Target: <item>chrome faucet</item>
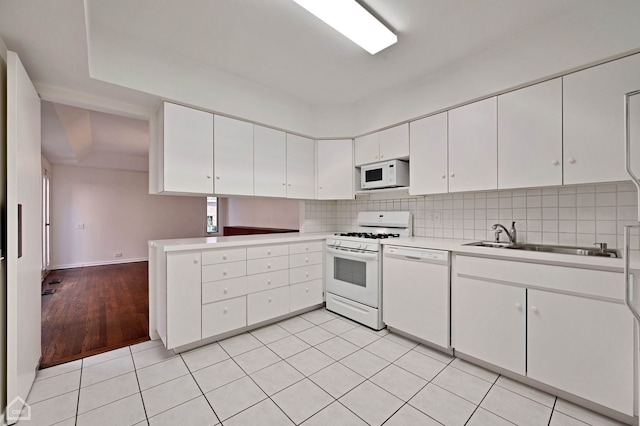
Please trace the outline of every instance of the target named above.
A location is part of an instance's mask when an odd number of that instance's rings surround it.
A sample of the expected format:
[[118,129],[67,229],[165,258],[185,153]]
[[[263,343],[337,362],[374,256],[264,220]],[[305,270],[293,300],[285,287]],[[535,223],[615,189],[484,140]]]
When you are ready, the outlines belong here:
[[499,238],[500,230],[499,228],[505,232],[508,238],[510,244],[516,244],[517,240],[517,232],[515,226],[516,222],[514,220],[512,223],[511,229],[510,231],[505,228],[502,224],[494,224],[491,228],[497,232],[495,234],[496,238],[496,242],[499,242]]

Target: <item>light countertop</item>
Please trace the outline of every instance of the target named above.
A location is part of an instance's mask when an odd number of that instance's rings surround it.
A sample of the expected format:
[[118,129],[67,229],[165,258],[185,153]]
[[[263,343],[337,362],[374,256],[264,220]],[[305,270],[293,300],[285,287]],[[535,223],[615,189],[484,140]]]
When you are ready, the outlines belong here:
[[163,240],[154,240],[148,241],[149,246],[161,248],[165,252],[191,250],[197,250],[263,244],[274,244],[293,243],[317,240],[322,240],[334,234],[332,233],[275,233],[273,234],[261,234],[220,237],[205,237]]

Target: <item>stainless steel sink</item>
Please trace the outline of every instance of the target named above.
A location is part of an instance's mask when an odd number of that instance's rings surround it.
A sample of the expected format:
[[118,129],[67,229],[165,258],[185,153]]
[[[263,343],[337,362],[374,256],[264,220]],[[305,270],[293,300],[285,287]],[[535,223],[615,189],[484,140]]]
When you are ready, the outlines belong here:
[[477,241],[479,242],[469,243],[464,245],[473,246],[495,248],[543,252],[565,254],[569,254],[585,256],[593,256],[617,258],[621,256],[619,250],[594,248],[588,247],[563,246],[536,244],[521,244],[499,243],[488,241]]

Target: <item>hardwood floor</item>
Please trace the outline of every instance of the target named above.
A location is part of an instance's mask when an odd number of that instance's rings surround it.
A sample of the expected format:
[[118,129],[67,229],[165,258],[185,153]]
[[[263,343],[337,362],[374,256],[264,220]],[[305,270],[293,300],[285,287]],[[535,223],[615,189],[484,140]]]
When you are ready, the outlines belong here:
[[[148,340],[148,262],[143,262],[79,268],[53,271],[44,279],[44,289],[55,288],[55,294],[42,296],[42,357],[40,368],[44,368],[78,359]],[[61,284],[47,284],[54,279],[62,279]]]

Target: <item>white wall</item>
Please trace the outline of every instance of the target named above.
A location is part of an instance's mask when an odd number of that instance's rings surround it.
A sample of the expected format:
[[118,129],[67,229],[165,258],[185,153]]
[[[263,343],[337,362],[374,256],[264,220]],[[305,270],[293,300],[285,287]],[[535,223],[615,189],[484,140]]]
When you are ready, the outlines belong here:
[[299,229],[300,225],[300,211],[301,201],[295,200],[266,198],[250,197],[245,198],[228,198],[226,204],[227,208],[226,217],[226,226],[243,226],[273,228],[294,229]]
[[[51,239],[52,269],[141,260],[148,258],[147,240],[204,236],[206,210],[204,197],[184,197],[148,195],[148,173],[142,172],[87,168],[53,164],[51,184]],[[114,252],[123,252],[122,258],[114,258]],[[77,224],[84,224],[84,229],[76,229]]]

